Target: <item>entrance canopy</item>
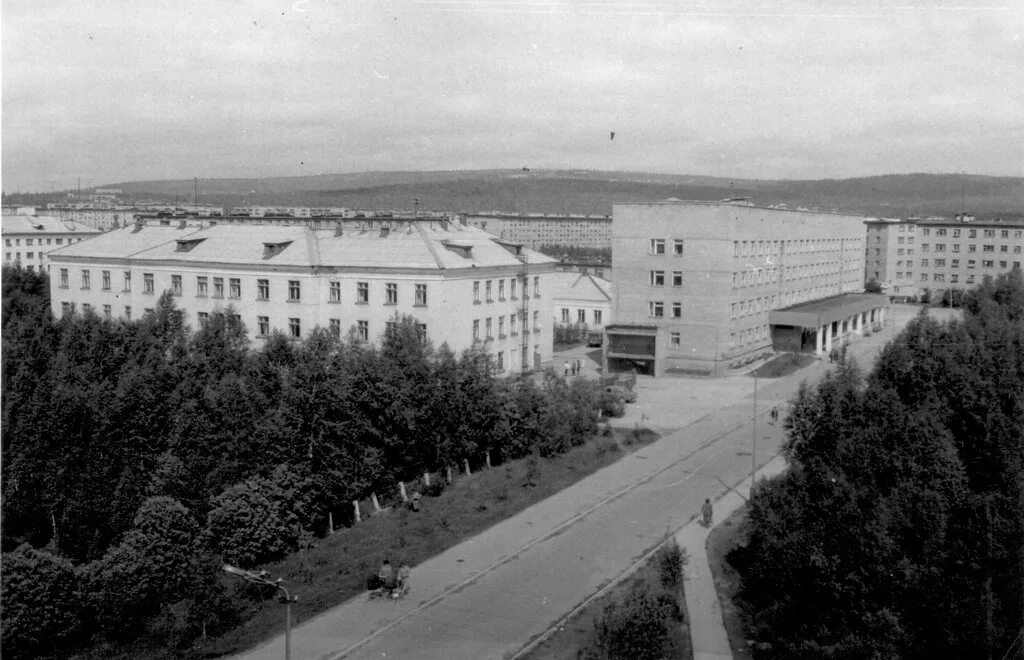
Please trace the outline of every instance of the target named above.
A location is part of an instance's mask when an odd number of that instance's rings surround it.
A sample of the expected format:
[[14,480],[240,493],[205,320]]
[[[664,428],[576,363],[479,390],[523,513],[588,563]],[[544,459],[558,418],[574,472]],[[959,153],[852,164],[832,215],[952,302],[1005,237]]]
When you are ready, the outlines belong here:
[[769,311],[769,321],[771,325],[790,326],[811,329],[815,329],[836,321],[841,321],[857,314],[888,305],[888,298],[882,294],[857,293],[859,294],[846,294],[799,304],[783,309]]

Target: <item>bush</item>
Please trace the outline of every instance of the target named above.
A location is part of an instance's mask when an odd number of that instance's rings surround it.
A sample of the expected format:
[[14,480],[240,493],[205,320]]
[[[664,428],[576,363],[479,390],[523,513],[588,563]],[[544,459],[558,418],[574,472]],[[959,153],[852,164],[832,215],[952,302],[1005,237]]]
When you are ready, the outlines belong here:
[[668,593],[652,594],[644,581],[637,578],[623,600],[609,602],[595,622],[593,637],[583,656],[596,660],[659,660],[663,658],[680,657],[670,632],[672,627],[679,625],[680,611],[677,599]]
[[245,568],[281,558],[297,546],[298,536],[291,520],[282,515],[280,502],[272,500],[267,494],[273,488],[267,480],[260,478],[254,478],[231,487],[213,499],[204,534],[205,545],[211,552],[222,555],[226,561]]
[[78,575],[70,562],[44,550],[37,550],[24,543],[13,551],[3,555],[2,592],[3,625],[0,640],[4,657],[17,658],[30,658],[54,653],[75,637],[79,630],[81,604]]
[[686,555],[673,536],[657,551],[657,562],[660,580],[663,587],[673,593],[677,593],[682,586],[683,568],[687,561]]

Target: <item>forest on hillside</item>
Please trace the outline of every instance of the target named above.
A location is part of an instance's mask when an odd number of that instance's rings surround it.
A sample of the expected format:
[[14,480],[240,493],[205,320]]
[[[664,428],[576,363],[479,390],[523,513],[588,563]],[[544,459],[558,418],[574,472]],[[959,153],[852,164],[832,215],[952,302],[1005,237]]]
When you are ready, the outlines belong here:
[[1024,282],[1019,269],[987,281],[964,297],[964,319],[940,323],[922,313],[883,350],[870,374],[846,359],[816,387],[803,387],[795,398],[787,424],[785,455],[791,468],[778,478],[760,483],[750,503],[751,539],[729,558],[742,574],[740,600],[757,658],[840,659],[1021,658],[1024,617]]
[[341,523],[351,511],[350,502],[445,466],[483,463],[486,452],[495,463],[530,455],[552,456],[590,439],[596,428],[595,410],[609,403],[593,383],[558,378],[509,380],[495,378],[488,353],[474,349],[459,355],[424,342],[412,317],[397,319],[375,347],[318,328],[300,343],[275,334],[261,350],[250,349],[245,330],[227,311],[196,331],[185,326],[171,296],[164,295],[153,313],[133,322],[104,320],[93,314],[58,320],[51,319],[46,276],[6,267],[3,273],[2,645],[4,657],[38,657],[89,649],[141,640],[172,649],[237,626],[248,602],[264,595],[226,583],[219,570],[224,560],[249,569],[307,546],[326,532],[329,513]]

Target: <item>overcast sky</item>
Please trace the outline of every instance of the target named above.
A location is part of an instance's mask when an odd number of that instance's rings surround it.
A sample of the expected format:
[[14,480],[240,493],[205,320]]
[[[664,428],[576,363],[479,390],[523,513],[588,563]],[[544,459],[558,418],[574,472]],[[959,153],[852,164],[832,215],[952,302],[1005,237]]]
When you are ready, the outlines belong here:
[[4,0],[2,7],[2,181],[5,192],[73,187],[79,175],[84,185],[157,178],[276,176],[372,170],[421,170],[522,167],[633,170],[759,178],[821,178],[922,171],[1024,176],[1024,2],[957,0],[891,7],[882,2],[625,2],[406,0],[383,2],[309,0],[274,2],[214,0],[164,2]]

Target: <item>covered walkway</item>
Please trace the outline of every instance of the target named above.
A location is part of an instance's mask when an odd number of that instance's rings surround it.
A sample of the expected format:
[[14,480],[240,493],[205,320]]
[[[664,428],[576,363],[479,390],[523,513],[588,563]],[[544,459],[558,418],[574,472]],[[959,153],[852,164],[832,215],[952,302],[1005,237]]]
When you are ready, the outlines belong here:
[[885,325],[889,300],[884,294],[846,294],[795,305],[784,309],[769,312],[773,346],[778,351],[813,353],[817,355],[828,354],[835,348],[844,344],[854,336],[859,336],[879,331]]

